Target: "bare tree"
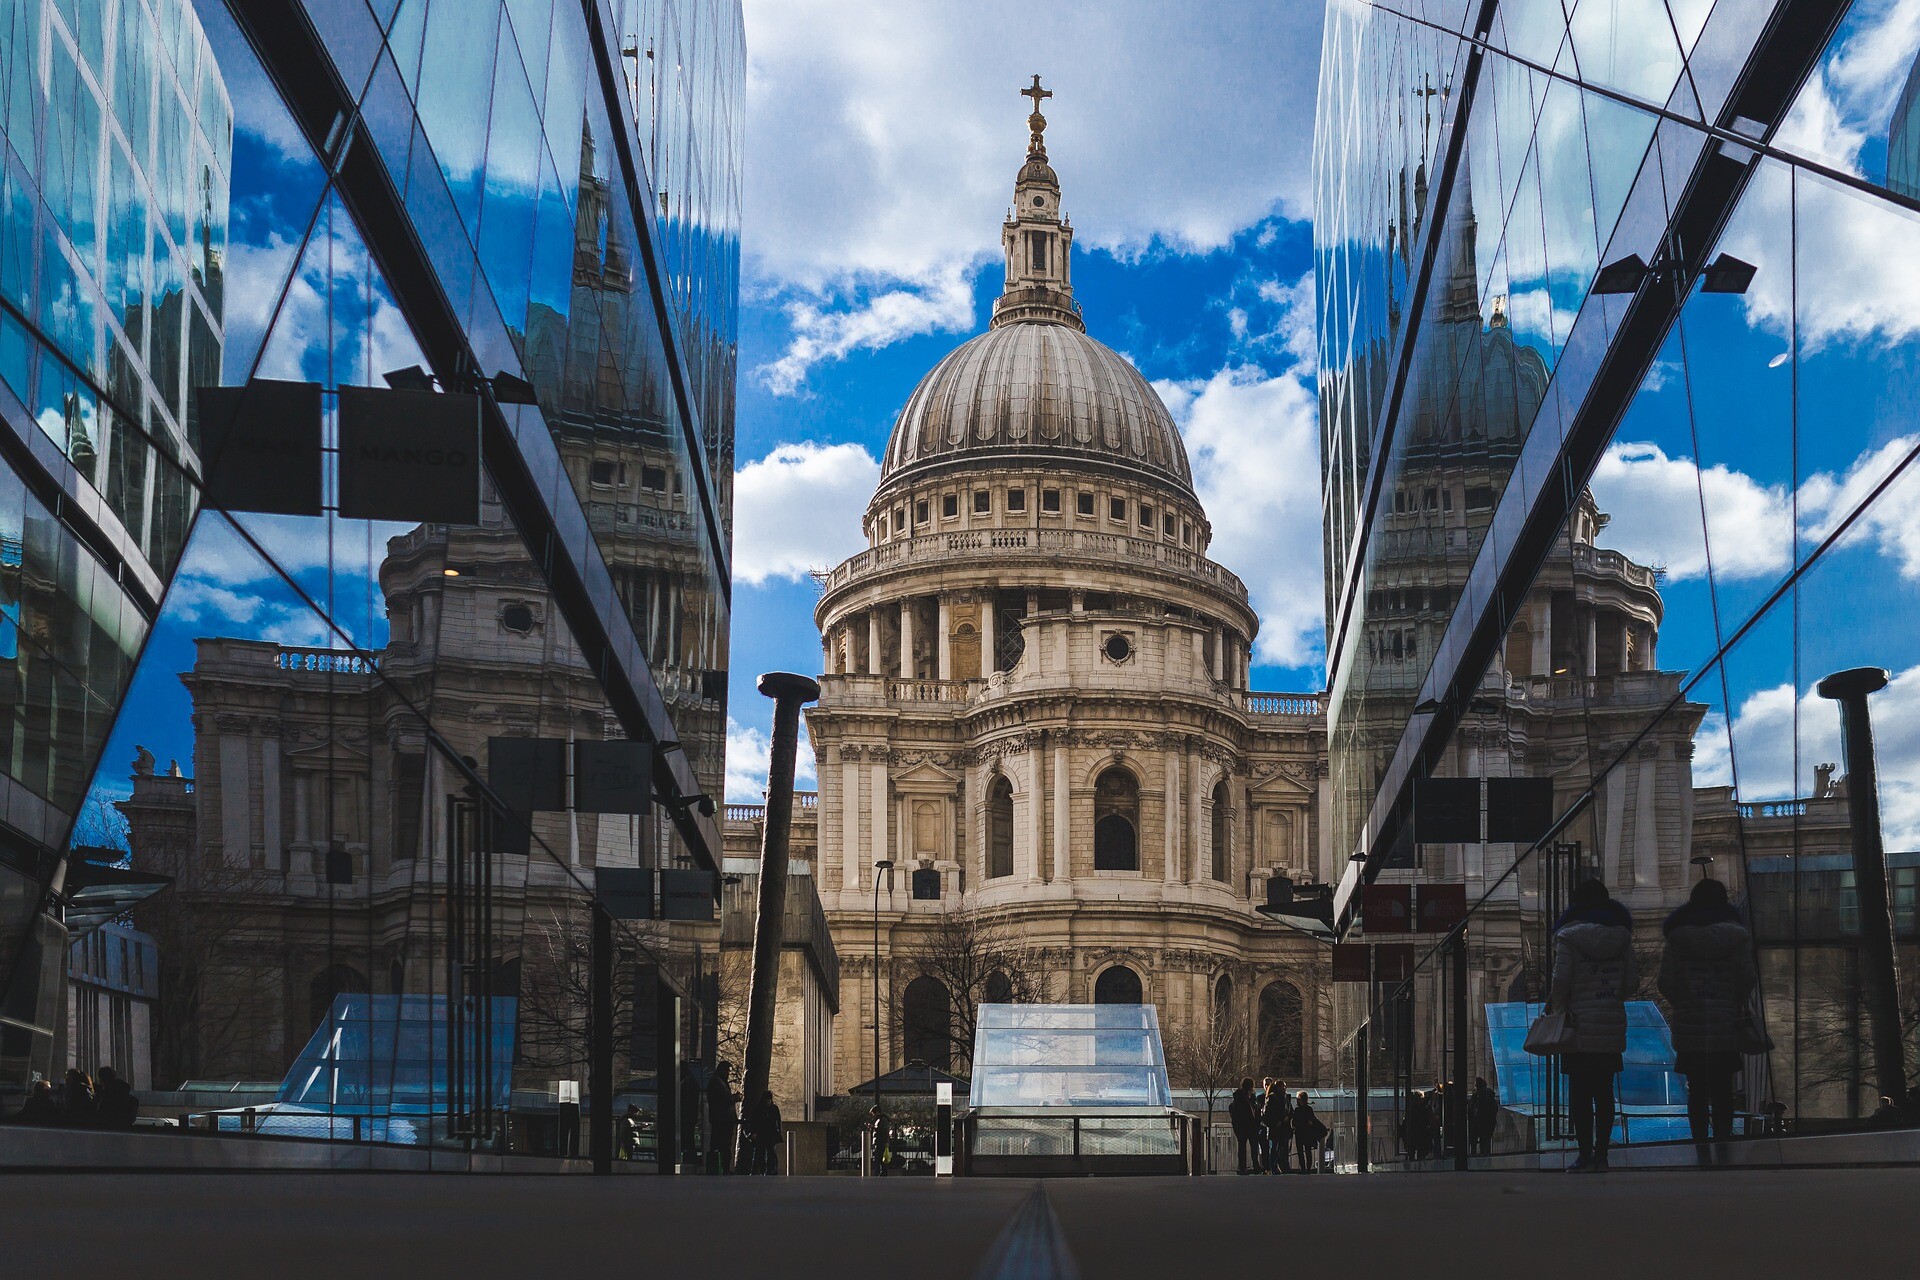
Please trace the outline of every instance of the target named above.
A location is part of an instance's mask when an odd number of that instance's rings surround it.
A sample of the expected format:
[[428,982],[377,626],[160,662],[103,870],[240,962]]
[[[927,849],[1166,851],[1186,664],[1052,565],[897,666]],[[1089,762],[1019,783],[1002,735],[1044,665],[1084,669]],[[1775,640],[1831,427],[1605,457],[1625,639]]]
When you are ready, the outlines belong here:
[[1247,1073],[1247,1039],[1244,1027],[1236,1020],[1217,1009],[1210,1017],[1192,1017],[1171,1036],[1166,1047],[1170,1075],[1182,1087],[1200,1092],[1205,1102],[1208,1129],[1211,1130],[1218,1096],[1231,1091]]
[[[958,901],[939,914],[915,938],[902,959],[900,1024],[909,1040],[946,1045],[950,1062],[970,1071],[980,1006],[989,1003],[1036,1003],[1041,997],[1038,960],[1004,913],[975,911]],[[936,1000],[905,1009],[904,995],[919,978],[935,979],[945,990],[944,1008]]]
[[194,1078],[220,1078],[238,1070],[257,1075],[267,1064],[255,1062],[255,1041],[268,1025],[253,970],[236,946],[248,915],[240,908],[255,888],[252,870],[206,862],[184,843],[161,841],[135,855],[137,869],[173,877],[173,886],[144,900],[133,912],[135,926],[154,938],[159,962],[153,1037],[153,1079],[169,1089]]

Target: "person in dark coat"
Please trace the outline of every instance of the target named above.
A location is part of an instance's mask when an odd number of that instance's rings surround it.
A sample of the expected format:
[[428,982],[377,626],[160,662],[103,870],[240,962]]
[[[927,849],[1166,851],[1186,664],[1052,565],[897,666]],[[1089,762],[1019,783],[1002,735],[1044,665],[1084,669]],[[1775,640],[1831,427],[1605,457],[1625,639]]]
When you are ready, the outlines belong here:
[[886,1170],[892,1159],[892,1141],[893,1131],[891,1121],[876,1103],[868,1112],[867,1127],[870,1137],[870,1157],[873,1176],[885,1176]]
[[735,1154],[739,1131],[738,1094],[732,1090],[729,1080],[731,1064],[722,1060],[716,1066],[705,1086],[711,1147],[718,1158],[718,1174],[732,1174],[735,1169]]
[[1329,1131],[1313,1111],[1308,1094],[1304,1090],[1297,1093],[1292,1110],[1292,1121],[1294,1132],[1294,1145],[1302,1173],[1318,1172],[1321,1148]]
[[1253,1150],[1258,1139],[1259,1129],[1254,1084],[1251,1076],[1243,1079],[1230,1098],[1228,1116],[1236,1141],[1238,1175],[1249,1174],[1249,1155],[1253,1152],[1257,1168],[1257,1154]]
[[50,1081],[41,1078],[33,1083],[20,1109],[13,1117],[13,1123],[25,1125],[54,1125],[60,1123],[61,1116]]
[[774,1176],[779,1170],[779,1150],[783,1142],[784,1130],[782,1115],[772,1092],[767,1090],[755,1111],[753,1173]]
[[1467,1105],[1470,1154],[1489,1155],[1493,1136],[1496,1128],[1499,1110],[1498,1098],[1484,1077],[1476,1077]]
[[62,1099],[62,1123],[71,1126],[94,1126],[98,1119],[97,1100],[92,1082],[85,1073],[76,1068],[69,1068],[65,1075]]
[[1428,1159],[1430,1152],[1433,1125],[1431,1105],[1427,1092],[1415,1089],[1411,1094],[1404,1122],[1406,1149],[1410,1160],[1418,1161]]
[[139,1100],[125,1080],[110,1066],[99,1067],[97,1097],[98,1121],[103,1127],[125,1129],[133,1128],[138,1115]]
[[1584,1173],[1606,1170],[1614,1116],[1613,1081],[1622,1068],[1627,1026],[1625,1000],[1636,988],[1638,977],[1632,945],[1632,918],[1624,906],[1610,897],[1602,881],[1590,878],[1575,887],[1570,907],[1555,924],[1551,988],[1547,1008],[1571,1015],[1574,1047],[1561,1056],[1561,1072],[1568,1077],[1570,1109],[1580,1153],[1568,1172]]
[[1738,1030],[1757,984],[1752,937],[1730,902],[1724,883],[1704,878],[1694,885],[1688,902],[1672,913],[1664,923],[1665,947],[1657,985],[1672,1009],[1671,1032],[1676,1055],[1675,1070],[1687,1079],[1687,1113],[1694,1142],[1732,1137],[1734,1079],[1742,1066]]
[[1266,1078],[1260,1114],[1263,1146],[1267,1173],[1282,1174],[1290,1171],[1291,1117],[1292,1108],[1285,1084]]

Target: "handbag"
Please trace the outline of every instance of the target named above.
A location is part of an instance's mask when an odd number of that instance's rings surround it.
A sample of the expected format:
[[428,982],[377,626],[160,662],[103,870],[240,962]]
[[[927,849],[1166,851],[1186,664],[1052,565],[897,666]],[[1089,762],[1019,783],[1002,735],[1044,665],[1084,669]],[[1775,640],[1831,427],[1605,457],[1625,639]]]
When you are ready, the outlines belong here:
[[1734,1029],[1736,1051],[1745,1056],[1757,1056],[1770,1053],[1775,1047],[1774,1042],[1761,1025],[1751,1009],[1744,1009],[1736,1019]]
[[1570,1013],[1562,1011],[1547,1011],[1537,1016],[1530,1025],[1524,1043],[1525,1052],[1538,1056],[1550,1056],[1571,1051],[1575,1045],[1575,1024]]

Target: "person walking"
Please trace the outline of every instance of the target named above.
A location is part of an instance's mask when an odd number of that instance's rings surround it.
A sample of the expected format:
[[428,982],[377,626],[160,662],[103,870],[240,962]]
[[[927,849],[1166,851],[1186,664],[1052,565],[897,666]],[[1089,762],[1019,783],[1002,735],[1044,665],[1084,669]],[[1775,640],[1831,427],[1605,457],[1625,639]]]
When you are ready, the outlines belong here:
[[1422,1090],[1413,1090],[1410,1096],[1404,1123],[1406,1148],[1409,1159],[1413,1161],[1422,1161],[1429,1157],[1432,1128],[1431,1105],[1426,1092]]
[[1294,1133],[1294,1144],[1302,1173],[1319,1172],[1320,1155],[1328,1130],[1313,1111],[1308,1093],[1304,1090],[1297,1093],[1292,1110],[1292,1121]]
[[764,1175],[773,1175],[779,1172],[779,1151],[783,1141],[784,1131],[782,1115],[771,1090],[766,1090],[757,1108],[753,1166],[752,1172]]
[[868,1112],[867,1127],[870,1137],[870,1156],[872,1176],[885,1176],[887,1167],[892,1158],[892,1124],[876,1103]]
[[1601,880],[1588,879],[1575,886],[1569,908],[1555,924],[1553,965],[1548,1008],[1567,1013],[1573,1025],[1573,1048],[1561,1055],[1561,1072],[1568,1077],[1569,1102],[1580,1154],[1568,1172],[1582,1173],[1606,1170],[1614,1116],[1613,1079],[1622,1069],[1627,1027],[1625,1000],[1636,987],[1638,976],[1632,945],[1632,919],[1626,908],[1610,896]]
[[1292,1110],[1285,1083],[1277,1083],[1270,1077],[1265,1080],[1265,1088],[1260,1117],[1267,1173],[1282,1174],[1290,1171],[1289,1155],[1292,1127]]
[[1252,1077],[1245,1077],[1231,1096],[1228,1111],[1229,1119],[1236,1141],[1238,1175],[1249,1174],[1249,1153],[1253,1151],[1256,1167],[1258,1159],[1256,1147],[1259,1130],[1254,1084]]
[[739,1131],[739,1095],[731,1089],[730,1080],[731,1064],[723,1060],[717,1063],[705,1086],[710,1139],[717,1162],[717,1172],[723,1176],[735,1172],[735,1157]]
[[1499,1106],[1498,1098],[1484,1077],[1476,1077],[1467,1105],[1468,1119],[1469,1154],[1491,1155],[1491,1141],[1497,1125]]
[[1738,1029],[1757,983],[1752,937],[1731,904],[1724,883],[1708,878],[1695,883],[1688,900],[1664,922],[1665,947],[1657,987],[1672,1009],[1671,1033],[1676,1056],[1675,1070],[1687,1080],[1687,1113],[1693,1141],[1700,1143],[1732,1137],[1733,1081],[1741,1066]]

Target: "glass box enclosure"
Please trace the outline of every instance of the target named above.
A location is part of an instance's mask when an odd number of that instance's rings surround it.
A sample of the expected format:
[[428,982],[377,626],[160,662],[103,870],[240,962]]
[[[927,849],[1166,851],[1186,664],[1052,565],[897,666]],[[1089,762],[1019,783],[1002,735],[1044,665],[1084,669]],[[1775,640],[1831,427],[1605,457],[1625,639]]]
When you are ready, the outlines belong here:
[[967,1169],[975,1174],[1116,1173],[1182,1173],[1193,1138],[1188,1118],[1173,1108],[1156,1008],[1145,1004],[1096,1005],[985,1005],[980,1008],[966,1134]]
[[972,1109],[1170,1107],[1170,1090],[1156,1011],[1152,1005],[983,1005],[980,1011],[970,1098]]

